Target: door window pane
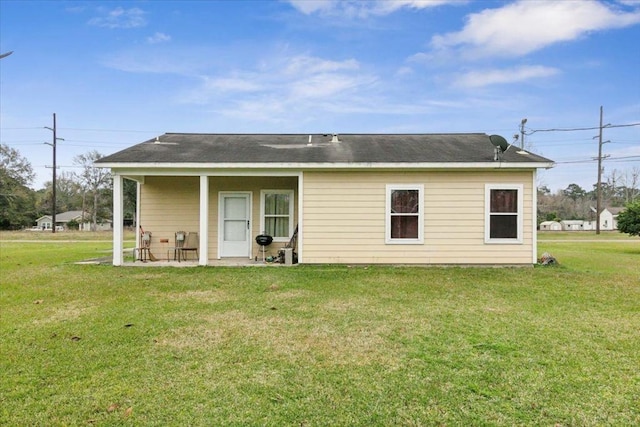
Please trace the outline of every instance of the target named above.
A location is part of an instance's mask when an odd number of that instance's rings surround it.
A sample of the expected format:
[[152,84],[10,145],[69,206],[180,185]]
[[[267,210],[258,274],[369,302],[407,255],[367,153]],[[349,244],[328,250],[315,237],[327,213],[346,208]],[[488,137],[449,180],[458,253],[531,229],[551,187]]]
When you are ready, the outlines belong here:
[[225,197],[224,212],[225,219],[244,219],[246,212],[246,199],[239,197]]
[[247,237],[247,228],[245,219],[241,221],[233,220],[224,220],[224,241],[245,241]]

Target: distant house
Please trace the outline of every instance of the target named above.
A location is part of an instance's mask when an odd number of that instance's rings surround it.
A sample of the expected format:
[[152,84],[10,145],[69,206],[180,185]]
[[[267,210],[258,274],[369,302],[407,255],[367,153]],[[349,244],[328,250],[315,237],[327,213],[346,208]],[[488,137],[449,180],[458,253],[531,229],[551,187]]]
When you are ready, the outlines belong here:
[[562,229],[562,225],[560,222],[556,221],[545,221],[540,224],[540,230],[543,231],[561,231]]
[[522,150],[498,148],[503,138],[481,134],[202,134],[168,133],[98,160],[94,166],[110,168],[114,179],[114,238],[113,265],[123,265],[123,179],[137,182],[137,224],[152,233],[151,249],[162,253],[163,243],[173,242],[176,231],[198,232],[200,265],[208,265],[213,260],[233,258],[253,259],[261,254],[256,238],[263,233],[274,238],[267,251],[272,254],[290,241],[297,229],[297,260],[304,264],[440,264],[532,265],[537,262],[536,175],[537,169],[554,167],[553,161]]
[[52,217],[49,215],[44,215],[36,220],[36,224],[37,228],[44,230],[51,230],[52,228]]
[[[91,231],[91,223],[89,214],[83,212],[78,210],[79,211],[69,211],[57,214],[56,215],[56,226],[66,229],[70,229],[69,224],[70,222],[74,222],[78,224],[78,229],[82,231]],[[51,215],[44,215],[36,220],[37,227],[46,230],[51,230],[53,220]],[[112,229],[112,224],[110,220],[104,220],[97,224],[97,231],[106,231]]]
[[[621,207],[610,207],[602,209],[600,216],[600,230],[617,230],[617,218],[619,213],[625,209]],[[594,221],[590,221],[590,229],[595,230],[597,226],[595,219]],[[596,208],[591,207],[592,212],[596,213]]]

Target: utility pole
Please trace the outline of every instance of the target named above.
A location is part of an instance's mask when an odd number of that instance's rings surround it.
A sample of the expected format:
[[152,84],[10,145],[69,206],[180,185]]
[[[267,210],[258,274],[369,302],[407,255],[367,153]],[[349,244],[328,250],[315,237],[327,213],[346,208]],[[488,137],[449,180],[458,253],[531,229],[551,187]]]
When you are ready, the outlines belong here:
[[527,122],[527,118],[523,118],[521,122],[520,130],[521,136],[521,150],[524,150],[525,137],[524,126]]
[[611,141],[603,141],[603,129],[611,124],[603,125],[603,108],[604,107],[600,106],[600,119],[599,124],[598,147],[598,155],[597,159],[598,163],[598,169],[596,193],[597,198],[596,203],[596,234],[600,234],[600,216],[602,209],[602,160],[608,156],[603,156],[602,151],[602,146],[606,143]]
[[52,184],[52,233],[55,233],[56,229],[56,172],[57,168],[56,159],[56,146],[57,140],[65,140],[62,138],[58,138],[57,135],[56,119],[56,115],[57,114],[53,113],[53,127],[44,127],[47,129],[51,130],[53,134],[52,143],[44,143],[52,146],[53,150],[53,161]]

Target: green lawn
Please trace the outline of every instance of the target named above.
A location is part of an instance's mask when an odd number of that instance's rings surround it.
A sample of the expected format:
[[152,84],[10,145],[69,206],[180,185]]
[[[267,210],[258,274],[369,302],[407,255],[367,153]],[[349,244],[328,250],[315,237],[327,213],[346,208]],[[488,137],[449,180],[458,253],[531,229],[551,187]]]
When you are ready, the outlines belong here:
[[528,268],[454,268],[313,266],[222,268],[116,268],[104,265],[76,265],[72,262],[105,255],[111,245],[107,238],[74,243],[50,242],[25,243],[3,240],[0,244],[0,425],[164,425],[371,426],[473,425],[624,426],[640,423],[640,241],[586,242],[540,241],[539,252],[550,252],[559,260],[560,266]]

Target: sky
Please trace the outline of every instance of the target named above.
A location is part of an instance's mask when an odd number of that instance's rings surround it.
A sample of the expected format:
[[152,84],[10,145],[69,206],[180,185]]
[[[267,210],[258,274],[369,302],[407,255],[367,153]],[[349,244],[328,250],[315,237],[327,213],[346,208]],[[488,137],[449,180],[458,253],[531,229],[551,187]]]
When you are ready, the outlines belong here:
[[31,187],[41,189],[52,176],[52,132],[54,112],[56,116],[58,174],[80,171],[73,158],[95,149],[105,156],[167,132],[222,133],[482,133],[503,135],[510,142],[555,161],[557,166],[538,174],[538,183],[555,192],[574,183],[589,191],[597,181],[601,106],[603,111],[602,147],[604,179],[629,180],[640,167],[640,0],[488,1],[435,0],[143,1],[58,1],[0,0],[0,53],[14,52],[0,61],[0,142],[18,150],[32,165],[37,176]]

